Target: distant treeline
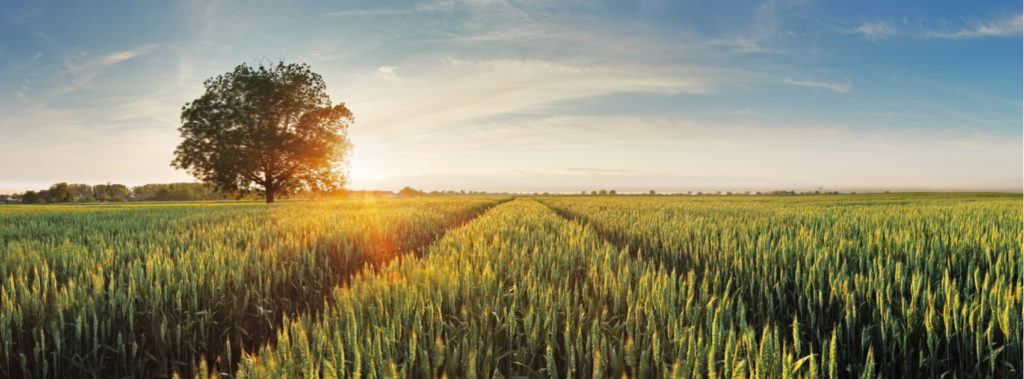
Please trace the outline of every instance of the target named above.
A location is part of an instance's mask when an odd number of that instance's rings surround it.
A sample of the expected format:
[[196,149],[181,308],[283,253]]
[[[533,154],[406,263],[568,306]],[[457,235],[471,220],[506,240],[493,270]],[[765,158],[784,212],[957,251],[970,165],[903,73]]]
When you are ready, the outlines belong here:
[[[69,203],[143,201],[191,201],[244,199],[253,200],[261,198],[257,193],[241,197],[233,196],[217,191],[206,183],[183,183],[149,184],[132,187],[128,187],[122,184],[100,184],[96,185],[57,183],[46,189],[10,195],[0,194],[0,203],[24,203],[28,204],[49,203]],[[379,190],[349,190],[343,189],[325,194],[301,193],[284,196],[294,199],[302,199],[332,197],[406,197],[441,196],[530,195],[530,193],[521,193],[474,191],[423,191],[406,186],[398,192]],[[759,195],[840,194],[835,191],[810,191],[802,192],[778,190],[770,192],[707,192],[665,193],[665,195],[732,195],[736,194]],[[580,191],[579,195],[619,195],[616,190],[602,190]],[[652,189],[644,195],[658,195]],[[533,195],[551,195],[547,192],[540,193],[534,192]]]
[[185,201],[208,200],[222,200],[231,198],[202,183],[184,183],[150,184],[132,187],[121,184],[104,184],[92,185],[76,183],[57,183],[46,189],[10,195],[0,195],[0,203],[9,202],[32,204],[45,203],[102,202],[145,201]]
[[[131,201],[182,201],[227,200],[240,199],[239,197],[221,193],[206,183],[185,183],[149,184],[131,187],[121,184],[100,184],[96,185],[57,183],[46,189],[10,195],[0,194],[0,203],[23,203],[27,204],[58,203],[122,202]],[[377,190],[341,190],[325,194],[304,193],[292,194],[286,197],[294,199],[301,199],[331,197],[388,197],[453,196],[508,195],[508,193],[492,193],[481,191],[434,191],[426,192],[407,187],[398,192]],[[241,197],[241,199],[253,200],[262,197],[256,194]]]

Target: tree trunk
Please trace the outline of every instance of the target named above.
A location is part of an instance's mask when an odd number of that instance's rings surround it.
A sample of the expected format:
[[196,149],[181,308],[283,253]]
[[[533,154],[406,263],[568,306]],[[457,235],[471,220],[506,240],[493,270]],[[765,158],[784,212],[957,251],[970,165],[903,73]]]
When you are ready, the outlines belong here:
[[275,183],[273,175],[265,171],[264,176],[264,184],[266,203],[269,204],[274,202],[275,188]]

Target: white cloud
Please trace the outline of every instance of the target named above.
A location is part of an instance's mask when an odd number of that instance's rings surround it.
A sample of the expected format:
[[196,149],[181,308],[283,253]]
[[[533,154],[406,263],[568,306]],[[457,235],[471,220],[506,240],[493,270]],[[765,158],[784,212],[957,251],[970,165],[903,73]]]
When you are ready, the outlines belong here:
[[396,72],[397,66],[382,66],[377,68],[375,75],[378,78],[389,81],[396,82],[402,82],[402,78]]
[[1024,26],[1024,19],[1021,14],[1014,14],[997,19],[970,22],[966,28],[954,31],[930,31],[926,32],[926,36],[935,38],[956,39],[968,39],[990,37],[1021,37]]
[[841,83],[834,83],[817,81],[803,80],[795,80],[787,78],[784,83],[792,85],[808,87],[821,88],[830,90],[841,93],[848,93],[852,88],[852,83],[848,80]]
[[896,31],[890,23],[886,21],[878,21],[874,22],[866,22],[850,31],[851,33],[862,35],[865,39],[874,41],[888,38],[896,34]]

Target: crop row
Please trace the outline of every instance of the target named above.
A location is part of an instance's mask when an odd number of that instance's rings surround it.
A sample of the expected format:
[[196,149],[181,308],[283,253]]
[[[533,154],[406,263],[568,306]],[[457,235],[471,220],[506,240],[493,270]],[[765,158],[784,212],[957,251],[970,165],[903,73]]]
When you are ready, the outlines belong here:
[[[544,201],[566,217],[590,225],[604,237],[642,259],[679,272],[693,272],[697,279],[731,277],[733,293],[747,308],[745,323],[760,326],[790,320],[801,330],[783,340],[818,350],[832,349],[844,375],[859,373],[873,364],[873,371],[888,377],[921,376],[1014,376],[1022,373],[1021,203],[1019,197],[911,197],[885,199],[872,197],[831,200],[826,198],[695,200],[648,197],[625,200],[613,198],[587,200],[550,198]],[[812,357],[822,365],[830,356]]]
[[368,265],[380,265],[400,253],[418,252],[452,226],[468,221],[496,203],[496,199],[465,199],[387,200],[281,204],[270,207],[259,204],[242,204],[110,207],[69,206],[25,207],[0,211],[0,377],[79,377],[168,376],[175,372],[190,373],[192,365],[206,355],[222,373],[229,371],[242,352],[271,341],[283,317],[318,311],[331,289]]
[[[639,259],[603,240],[590,228],[568,221],[535,200],[519,199],[500,205],[433,244],[424,259],[394,261],[376,275],[358,277],[348,287],[336,289],[321,319],[302,317],[290,320],[278,335],[277,343],[243,359],[238,377],[482,377],[650,377],[654,376],[735,377],[837,376],[846,369],[837,349],[840,337],[834,332],[830,346],[805,346],[785,336],[804,335],[803,327],[791,319],[750,324],[749,309],[737,292],[742,284],[727,275],[708,276],[691,271],[678,273],[650,260]],[[860,358],[871,362],[873,351]],[[873,364],[863,368],[870,377]]]

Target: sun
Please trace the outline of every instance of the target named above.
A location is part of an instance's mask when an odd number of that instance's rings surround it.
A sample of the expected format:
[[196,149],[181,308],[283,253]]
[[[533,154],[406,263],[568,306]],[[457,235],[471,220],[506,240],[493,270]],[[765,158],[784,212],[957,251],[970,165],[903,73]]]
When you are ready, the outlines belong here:
[[391,175],[390,170],[385,162],[370,154],[355,154],[350,160],[348,168],[348,178],[347,182],[352,186],[360,187],[358,186],[366,185]]

